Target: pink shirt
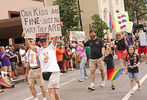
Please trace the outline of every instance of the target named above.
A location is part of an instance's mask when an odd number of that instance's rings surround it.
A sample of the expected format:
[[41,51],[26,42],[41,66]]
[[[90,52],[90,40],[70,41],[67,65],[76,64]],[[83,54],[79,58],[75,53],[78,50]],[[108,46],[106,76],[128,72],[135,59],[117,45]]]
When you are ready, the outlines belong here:
[[85,47],[81,47],[78,45],[76,45],[76,50],[77,54],[79,54],[81,58],[85,58],[86,56],[86,48]]

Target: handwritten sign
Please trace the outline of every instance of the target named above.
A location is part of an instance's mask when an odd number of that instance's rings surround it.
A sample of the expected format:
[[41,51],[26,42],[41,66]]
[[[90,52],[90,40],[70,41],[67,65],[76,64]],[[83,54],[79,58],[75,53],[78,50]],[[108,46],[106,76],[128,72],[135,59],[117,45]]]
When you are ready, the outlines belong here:
[[114,14],[115,20],[115,24],[116,32],[120,32],[125,31],[129,29],[130,29],[129,17],[127,12],[123,12],[125,13],[116,13]]
[[139,36],[140,46],[147,46],[147,34],[143,32],[144,33],[140,33],[138,34]]
[[70,31],[70,39],[71,41],[75,41],[75,36],[76,36],[78,41],[84,41],[85,37],[85,32],[81,31]]
[[59,6],[57,5],[55,6],[50,6],[39,8],[30,8],[22,9],[20,12],[21,18],[23,29],[24,32],[26,33],[26,37],[36,37],[36,33],[49,33],[50,37],[59,36],[61,36],[61,28],[60,23]]

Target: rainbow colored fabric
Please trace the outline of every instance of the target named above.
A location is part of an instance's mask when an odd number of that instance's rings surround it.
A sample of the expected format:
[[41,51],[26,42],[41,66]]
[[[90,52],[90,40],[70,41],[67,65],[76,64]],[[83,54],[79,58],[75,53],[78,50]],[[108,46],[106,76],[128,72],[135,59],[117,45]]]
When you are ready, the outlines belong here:
[[116,80],[122,73],[125,69],[126,68],[120,68],[113,70],[110,72],[106,74],[110,74],[106,76],[110,76],[106,78],[109,80]]
[[112,33],[114,26],[112,20],[110,12],[109,15],[109,23],[110,33]]

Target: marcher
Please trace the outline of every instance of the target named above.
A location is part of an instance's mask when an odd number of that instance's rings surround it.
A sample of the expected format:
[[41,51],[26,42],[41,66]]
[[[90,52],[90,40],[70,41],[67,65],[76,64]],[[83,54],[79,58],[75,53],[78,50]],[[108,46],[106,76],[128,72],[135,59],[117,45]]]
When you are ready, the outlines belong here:
[[127,71],[126,74],[129,74],[131,89],[131,94],[133,94],[135,92],[133,88],[134,86],[134,81],[135,79],[136,83],[138,83],[138,87],[140,90],[141,87],[138,79],[138,75],[139,71],[138,67],[140,63],[138,55],[135,53],[135,49],[131,44],[128,48],[128,54],[126,58],[126,67]]
[[[115,47],[117,52],[118,60],[119,58],[119,62],[121,69],[125,64],[125,58],[127,54],[126,48],[127,44],[127,43],[123,37],[121,33],[117,33],[116,36]],[[124,65],[123,63],[124,61]]]
[[[143,53],[144,53],[146,65],[147,63],[147,46],[141,46],[140,43],[142,41],[139,40],[139,36],[137,39],[139,45],[138,48],[138,52],[140,60],[141,62],[143,59],[141,55]],[[139,34],[142,34],[143,32],[143,30],[140,30]]]
[[[109,48],[106,48],[105,55],[105,59],[104,60],[106,64],[107,68],[107,80],[110,80],[108,78],[110,77],[111,73],[115,70],[113,57],[111,47],[107,47]],[[115,81],[111,80],[111,86],[112,90],[115,90],[114,82]]]
[[[26,62],[27,61],[26,71],[25,75],[28,80],[29,86],[29,87],[34,98],[34,100],[38,100],[37,95],[36,88],[35,90],[35,85],[36,83],[39,87],[40,86],[42,92],[43,100],[46,100],[46,91],[43,78],[41,72],[40,64],[39,61],[37,53],[30,49],[29,49],[26,54],[26,60],[27,58]],[[36,46],[36,43],[34,38],[29,38],[29,41],[32,46]]]
[[[49,42],[46,37],[40,37],[40,39],[39,43],[41,47],[32,46],[26,37],[26,40],[28,44],[29,48],[36,52],[38,54],[41,67],[41,70],[43,74],[44,80],[46,76],[47,77],[46,80],[48,83],[48,91],[50,98],[50,100],[60,100],[60,97],[57,89],[59,88],[60,71],[57,61],[56,56],[56,46],[58,37],[55,37],[53,41],[53,43],[52,41],[49,45]],[[24,37],[24,34],[23,35]]]
[[89,66],[91,71],[90,75],[91,81],[90,87],[89,85],[88,89],[91,90],[95,90],[94,86],[95,76],[95,72],[97,67],[100,71],[101,73],[102,84],[101,82],[101,86],[102,88],[105,84],[104,77],[105,79],[104,66],[104,61],[103,63],[105,51],[104,44],[101,38],[100,38],[96,36],[96,32],[95,29],[91,29],[89,33],[90,33],[90,37],[92,38],[85,43],[84,44],[79,42],[78,40],[77,42],[78,44],[83,47],[86,46],[90,46],[91,50],[89,62]]
[[[81,61],[80,62],[80,77],[79,82],[83,82],[85,78],[86,80],[88,76],[87,74],[85,66],[86,67],[85,65],[87,61],[86,50],[86,48],[84,47],[82,47],[77,44],[72,44],[72,46],[76,48],[76,54],[80,56]],[[78,42],[83,42],[81,41],[80,41]]]

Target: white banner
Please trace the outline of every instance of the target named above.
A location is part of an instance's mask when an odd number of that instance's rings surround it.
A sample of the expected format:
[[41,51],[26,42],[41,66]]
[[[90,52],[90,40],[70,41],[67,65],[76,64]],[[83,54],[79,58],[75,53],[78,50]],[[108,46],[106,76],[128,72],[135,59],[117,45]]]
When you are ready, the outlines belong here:
[[49,33],[50,37],[59,36],[61,36],[61,28],[60,23],[59,6],[57,5],[55,6],[50,6],[38,8],[30,8],[22,9],[20,12],[21,18],[23,29],[23,30],[26,34],[26,37],[36,37],[36,33]]
[[85,39],[85,32],[81,31],[70,31],[70,39],[71,41],[75,41],[75,36],[76,36],[78,41],[84,41]]

